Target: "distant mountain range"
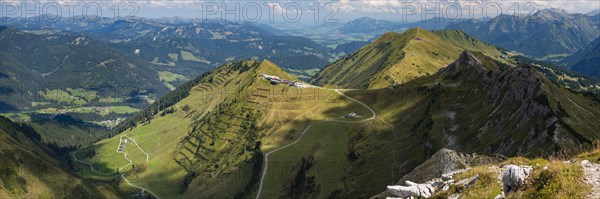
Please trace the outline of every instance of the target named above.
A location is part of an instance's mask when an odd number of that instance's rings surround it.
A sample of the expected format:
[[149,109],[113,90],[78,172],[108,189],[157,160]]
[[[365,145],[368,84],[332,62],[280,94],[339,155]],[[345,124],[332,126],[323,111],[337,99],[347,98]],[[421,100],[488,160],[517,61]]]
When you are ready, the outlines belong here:
[[591,16],[595,16],[600,14],[600,9],[596,9],[596,10],[586,13],[586,15]]
[[419,27],[430,30],[446,29],[450,30],[454,29],[462,30],[478,39],[505,49],[540,58],[548,56],[552,58],[556,57],[561,58],[576,52],[587,45],[593,40],[600,37],[600,16],[594,12],[586,14],[570,14],[558,9],[544,9],[528,16],[500,15],[490,19],[451,20],[443,18],[433,18],[419,22],[407,23],[399,23],[383,20],[379,20],[366,17],[356,19],[347,23],[336,31],[346,34],[358,33],[379,35],[391,31],[401,32],[410,28]]
[[356,33],[369,34],[380,34],[385,32],[394,31],[403,31],[410,28],[419,27],[430,30],[442,29],[446,26],[452,22],[444,18],[438,17],[433,18],[417,22],[413,22],[403,23],[375,19],[368,17],[360,17],[362,18],[355,19],[348,22],[338,29],[341,33],[348,34]]
[[[138,43],[145,43],[152,46],[138,46],[142,47],[150,47],[146,52],[162,53],[164,51],[176,49],[184,50],[204,56],[205,62],[196,63],[205,67],[213,68],[228,61],[250,59],[270,59],[281,65],[287,68],[297,69],[322,67],[333,57],[329,54],[332,50],[321,46],[306,38],[291,36],[287,36],[282,32],[267,25],[243,22],[237,23],[228,21],[172,18],[149,19],[143,18],[132,18],[115,20],[101,17],[91,20],[85,17],[79,16],[72,18],[62,18],[55,16],[38,16],[38,22],[31,19],[11,18],[3,18],[1,25],[18,29],[34,30],[39,29],[54,29],[78,32],[98,38],[107,42],[119,44],[133,48]],[[282,57],[316,60],[310,63],[300,62],[293,62],[278,63]],[[158,60],[169,61],[168,53],[178,53],[178,51],[161,54]],[[191,77],[200,73],[194,73]]]
[[[198,68],[198,65],[210,68],[232,61],[250,59],[269,59],[287,68],[294,69],[306,69],[319,68],[326,64],[332,58],[330,54],[331,50],[321,46],[307,38],[274,34],[263,26],[259,26],[249,23],[238,23],[215,21],[207,21],[179,24],[164,24],[149,20],[120,20],[95,32],[98,37],[103,37],[107,33],[133,39],[129,41],[121,41],[116,44],[122,48],[138,49],[147,53],[140,55],[149,62],[157,57],[160,63],[176,64],[179,69],[178,62],[193,61],[186,66]],[[177,54],[182,51],[187,51],[198,59],[189,58],[182,55],[176,62],[168,54]]]
[[355,19],[344,24],[340,29],[343,33],[368,33],[377,32],[388,31],[391,29],[395,28],[396,24],[390,21],[383,20],[379,20],[368,17],[363,17],[361,18]]
[[473,20],[463,21],[448,25],[446,29],[461,29],[473,36],[487,42],[509,50],[513,50],[530,56],[541,57],[552,55],[565,54],[571,54],[586,46],[593,40],[600,36],[600,18],[581,14],[570,14],[560,10],[554,9],[545,9],[539,11],[532,15],[526,16],[500,15],[488,21],[481,21]]

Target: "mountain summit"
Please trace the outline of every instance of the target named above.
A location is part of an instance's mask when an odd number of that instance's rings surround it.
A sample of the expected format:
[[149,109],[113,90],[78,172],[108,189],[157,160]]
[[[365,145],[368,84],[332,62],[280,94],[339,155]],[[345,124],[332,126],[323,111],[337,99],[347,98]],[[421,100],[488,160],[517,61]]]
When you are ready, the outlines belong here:
[[464,49],[481,50],[496,56],[500,55],[498,49],[472,38],[460,31],[440,31],[432,32],[419,28],[414,28],[400,34],[391,32],[385,33],[368,45],[328,66],[310,81],[313,83],[322,85],[331,84],[346,88],[382,88],[408,81],[417,77],[434,74],[441,68],[455,61]]

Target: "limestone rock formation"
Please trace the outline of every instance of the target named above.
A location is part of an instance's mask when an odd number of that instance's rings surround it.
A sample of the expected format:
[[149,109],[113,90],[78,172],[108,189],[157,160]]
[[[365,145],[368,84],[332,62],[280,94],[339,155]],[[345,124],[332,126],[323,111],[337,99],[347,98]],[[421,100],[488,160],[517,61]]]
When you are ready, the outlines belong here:
[[517,190],[517,189],[523,185],[526,179],[533,169],[529,166],[507,165],[506,165],[502,174],[502,180],[504,189],[504,193],[505,195],[512,192]]
[[397,196],[403,198],[416,197],[427,198],[431,197],[434,193],[435,192],[435,188],[430,184],[426,183],[427,184],[420,184],[409,181],[404,182],[408,185],[406,186],[387,186],[387,190],[395,196]]
[[415,168],[415,169],[401,178],[400,182],[408,180],[419,183],[423,183],[432,179],[442,177],[445,175],[453,175],[456,173],[462,172],[463,169],[474,166],[486,164],[492,164],[500,162],[502,159],[478,154],[465,154],[449,149],[443,148],[434,154],[431,158]]
[[[395,198],[390,196],[395,196],[405,198],[406,195],[395,194],[400,190],[412,190],[413,185],[423,185],[417,187],[426,187],[433,188],[431,194],[436,190],[444,191],[449,189],[451,185],[458,184],[453,179],[454,175],[468,171],[473,166],[488,164],[492,164],[500,162],[500,158],[476,154],[466,154],[454,151],[450,149],[443,148],[437,152],[429,159],[401,178],[400,182],[406,182],[406,186],[399,186],[393,185],[388,187],[386,191],[372,197],[372,199],[389,198]],[[476,181],[478,177],[474,176],[474,178],[470,178],[460,183],[464,183],[462,185],[468,186]],[[413,196],[418,196],[418,193]]]

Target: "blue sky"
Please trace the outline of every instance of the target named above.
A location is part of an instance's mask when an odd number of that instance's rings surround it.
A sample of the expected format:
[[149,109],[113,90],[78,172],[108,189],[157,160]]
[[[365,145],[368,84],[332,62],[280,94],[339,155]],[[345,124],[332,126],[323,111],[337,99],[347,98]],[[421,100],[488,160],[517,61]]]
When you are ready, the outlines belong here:
[[500,13],[507,14],[529,14],[541,9],[550,8],[561,9],[571,13],[586,13],[600,8],[600,1],[593,0],[557,1],[501,1],[479,0],[439,0],[435,1],[423,0],[378,0],[356,1],[350,0],[286,1],[211,1],[189,0],[150,1],[103,0],[99,1],[67,0],[1,0],[1,16],[31,16],[35,13],[42,14],[58,14],[65,17],[84,14],[93,15],[101,15],[107,17],[116,17],[133,16],[150,18],[169,17],[196,18],[224,18],[231,21],[253,21],[267,23],[308,23],[343,22],[365,16],[399,22],[409,22],[431,17],[468,18],[493,17]]

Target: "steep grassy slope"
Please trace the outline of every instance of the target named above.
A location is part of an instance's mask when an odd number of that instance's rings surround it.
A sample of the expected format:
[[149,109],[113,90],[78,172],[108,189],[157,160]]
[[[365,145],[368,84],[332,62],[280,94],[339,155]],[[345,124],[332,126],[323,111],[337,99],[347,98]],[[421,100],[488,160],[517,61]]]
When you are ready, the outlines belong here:
[[395,141],[398,152],[397,159],[402,161],[396,164],[404,165],[396,173],[406,173],[437,151],[444,147],[468,153],[477,152],[492,154],[536,156],[552,154],[561,151],[568,152],[584,144],[600,138],[600,127],[597,119],[600,115],[600,103],[598,99],[571,92],[552,83],[531,67],[507,67],[492,59],[476,53],[463,53],[460,59],[434,76],[420,78],[405,84],[396,89],[386,89],[363,91],[348,91],[347,94],[372,106],[382,118],[393,124],[401,138]]
[[[405,94],[404,98],[410,98],[419,93],[426,93],[429,103],[423,103],[426,107],[415,108],[425,110],[423,121],[412,130],[417,131],[422,127],[426,130],[431,127],[431,132],[447,132],[439,135],[445,138],[449,145],[457,145],[466,144],[461,149],[475,149],[484,150],[490,153],[517,154],[539,154],[543,151],[535,151],[536,148],[545,149],[564,149],[597,139],[600,134],[596,127],[598,115],[600,112],[598,99],[571,92],[552,83],[531,67],[525,66],[513,68],[507,67],[496,61],[481,54],[473,53],[463,53],[458,61],[441,70],[435,77],[420,79],[404,86],[393,94]],[[476,141],[470,140],[474,136],[480,139]],[[507,132],[507,137],[499,136]],[[450,132],[461,132],[454,135]],[[488,139],[496,140],[490,143]]]
[[407,31],[401,34],[393,33],[386,33],[370,44],[330,65],[325,68],[311,80],[311,83],[322,85],[326,84],[330,84],[346,88],[384,88],[399,83],[403,83],[418,77],[436,73],[439,69],[446,66],[455,60],[463,49],[478,49],[495,56],[501,54],[497,49],[476,40],[460,32],[442,31],[435,34],[424,29],[416,28]]
[[[254,196],[263,167],[262,154],[294,142],[311,122],[334,118],[351,121],[341,117],[352,112],[368,118],[370,112],[364,107],[332,91],[318,88],[306,88],[301,90],[285,85],[272,85],[260,78],[259,74],[275,75],[285,79],[295,80],[272,63],[248,61],[222,66],[204,78],[201,83],[192,88],[188,96],[171,107],[153,116],[151,120],[143,122],[115,137],[98,143],[76,154],[79,159],[93,164],[96,170],[106,173],[115,172],[118,168],[129,179],[135,179],[135,184],[150,190],[160,197],[205,198],[230,198],[236,196],[250,197]],[[373,182],[373,186],[364,188],[360,192],[366,196],[377,192],[386,183],[370,177],[374,175],[389,182],[393,181],[390,175],[392,165],[390,151],[381,151],[392,146],[384,142],[389,136],[393,136],[386,125],[374,122],[363,124],[313,124],[314,128],[306,133],[306,137],[298,144],[302,150],[282,150],[271,157],[268,173],[281,171],[280,175],[268,175],[263,190],[264,197],[275,196],[288,197],[290,183],[297,172],[297,165],[303,162],[303,157],[311,157],[313,167],[339,172],[334,176],[314,178],[313,184],[322,196],[343,192],[344,185],[336,183],[341,177],[348,178],[350,173],[356,173],[346,186],[357,188],[365,181]],[[124,135],[135,140],[139,147],[129,141],[124,150],[133,163],[129,165],[122,153],[116,153],[120,140]],[[114,174],[105,175],[91,172],[88,165],[78,164],[79,173],[98,179],[115,178]],[[345,157],[352,150],[364,151],[372,155],[360,161],[351,160]],[[375,166],[362,161],[374,162],[378,159],[391,160]],[[374,167],[381,168],[375,173],[368,171]],[[121,184],[121,189],[130,190],[126,184]],[[349,171],[341,172],[336,168],[345,168]],[[340,160],[331,161],[332,156]],[[339,167],[329,167],[332,163]]]
[[16,124],[3,117],[0,117],[0,198],[117,198],[122,196],[107,184],[101,183],[93,183],[87,180],[83,180],[73,175],[63,168],[65,165],[58,161],[52,151],[40,143],[40,135],[34,130],[26,125]]
[[[106,173],[118,171],[136,186],[143,187],[164,198],[253,198],[262,183],[261,198],[287,198],[368,197],[381,192],[387,184],[394,183],[443,147],[461,151],[492,154],[537,156],[560,151],[565,151],[600,138],[599,125],[596,118],[600,115],[600,104],[598,100],[568,91],[553,84],[531,67],[509,67],[501,62],[477,52],[463,52],[457,61],[433,75],[414,79],[394,89],[350,90],[343,92],[352,98],[347,98],[331,90],[316,87],[299,89],[285,85],[273,85],[258,76],[262,74],[275,75],[287,79],[294,79],[269,61],[260,62],[250,61],[224,65],[202,79],[185,98],[113,138],[102,141],[76,154],[78,158],[93,164],[96,169]],[[92,173],[88,165],[79,165],[80,173],[96,179],[110,179],[111,175]],[[123,138],[128,138],[124,151],[132,164],[117,149]],[[119,186],[126,192],[139,192],[122,182]],[[362,117],[348,120],[342,116],[354,112]],[[372,117],[367,105],[378,113],[372,120],[362,120]],[[269,152],[267,168],[264,158]],[[360,100],[365,106],[350,99]],[[262,171],[266,174],[261,184]]]
[[[304,157],[292,167],[294,181],[288,182],[279,179],[287,177],[278,173],[288,171],[287,166],[275,171],[264,185],[268,190],[263,192],[265,197],[280,197],[282,189],[292,197],[303,197],[310,196],[320,198],[331,196],[344,198],[351,197],[362,197],[371,192],[374,178],[398,180],[440,149],[446,147],[468,153],[474,152],[512,156],[520,155],[534,157],[560,152],[571,153],[582,144],[588,144],[600,137],[599,125],[597,119],[600,115],[600,99],[571,92],[552,83],[530,66],[510,67],[495,59],[476,52],[464,52],[457,61],[432,76],[418,78],[401,85],[398,89],[348,90],[346,94],[367,104],[378,113],[378,120],[345,128],[342,132],[348,132],[349,136],[332,137],[326,133],[337,125],[328,123],[311,128],[309,134],[297,144],[273,156],[282,162],[299,157]],[[313,153],[326,155],[335,169],[318,167],[320,161],[312,157]],[[345,161],[337,151],[326,149],[348,147]],[[330,179],[329,184],[318,186],[312,182],[322,182],[322,178]],[[370,148],[371,144],[378,144],[377,151]],[[474,159],[473,161],[493,162],[489,160]],[[383,121],[389,122],[393,127],[388,126]],[[375,177],[386,174],[385,178]],[[384,167],[387,162],[391,167]],[[323,152],[314,153],[317,149]],[[330,193],[331,188],[337,190]],[[373,162],[376,157],[381,159]],[[277,162],[282,165],[290,164]]]
[[433,32],[447,42],[453,44],[462,48],[466,50],[473,51],[478,51],[492,57],[499,57],[501,54],[500,50],[496,47],[476,39],[468,34],[461,30],[438,30]]

